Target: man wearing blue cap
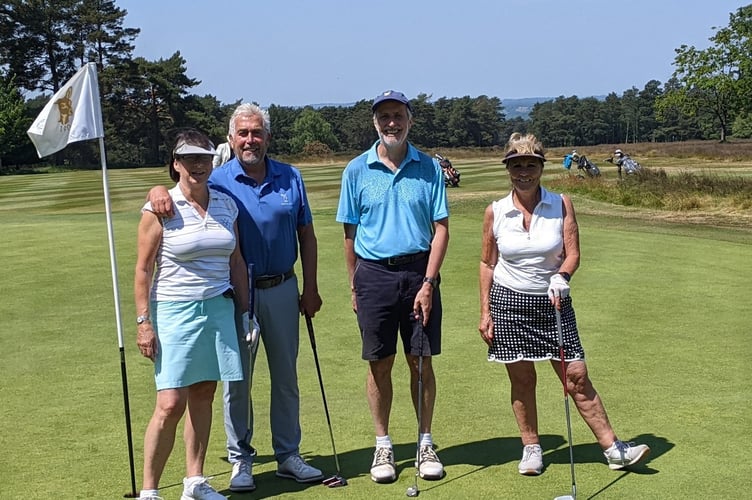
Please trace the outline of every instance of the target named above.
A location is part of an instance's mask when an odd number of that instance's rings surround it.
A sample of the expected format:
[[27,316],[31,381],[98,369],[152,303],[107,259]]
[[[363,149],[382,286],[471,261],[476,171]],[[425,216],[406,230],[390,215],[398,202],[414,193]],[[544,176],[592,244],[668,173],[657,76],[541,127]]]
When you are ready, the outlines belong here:
[[356,313],[362,340],[362,358],[370,363],[367,375],[367,397],[376,432],[376,447],[370,473],[374,482],[391,482],[397,480],[392,444],[389,434],[389,420],[393,394],[391,374],[397,350],[398,331],[410,370],[412,400],[419,418],[419,440],[416,461],[420,476],[426,479],[441,479],[444,469],[434,449],[431,428],[436,392],[436,384],[431,359],[441,351],[441,326],[442,308],[439,287],[439,272],[448,244],[448,208],[442,171],[437,161],[414,147],[406,140],[413,121],[411,104],[403,93],[390,90],[375,97],[372,107],[374,124],[379,138],[370,149],[352,160],[343,172],[340,197],[336,220],[344,224],[344,250],[352,293],[352,306]]

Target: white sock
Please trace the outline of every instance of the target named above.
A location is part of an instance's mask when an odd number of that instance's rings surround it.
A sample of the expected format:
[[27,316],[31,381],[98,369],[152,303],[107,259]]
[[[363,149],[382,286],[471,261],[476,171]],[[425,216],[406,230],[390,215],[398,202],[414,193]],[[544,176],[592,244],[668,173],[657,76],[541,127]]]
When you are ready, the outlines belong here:
[[376,447],[383,447],[392,448],[392,443],[391,439],[389,435],[385,435],[387,436],[376,436]]
[[192,486],[197,483],[204,479],[204,476],[193,476],[189,477],[184,478],[184,487],[188,488],[188,487]]
[[139,498],[143,499],[151,497],[157,497],[158,495],[158,489],[142,489],[139,494]]
[[420,433],[420,445],[421,447],[426,446],[433,446],[432,436],[431,433]]

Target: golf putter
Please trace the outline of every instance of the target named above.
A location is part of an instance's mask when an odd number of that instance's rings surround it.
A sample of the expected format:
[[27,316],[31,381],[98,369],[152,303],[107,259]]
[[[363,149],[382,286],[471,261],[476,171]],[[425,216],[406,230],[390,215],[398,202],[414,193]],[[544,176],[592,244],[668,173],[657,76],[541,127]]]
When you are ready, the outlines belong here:
[[418,361],[418,394],[417,413],[418,429],[416,448],[416,454],[414,484],[406,490],[406,497],[417,497],[420,493],[418,485],[418,478],[420,474],[420,437],[422,413],[423,385],[423,377],[422,373],[423,363],[423,341],[424,337],[423,324],[423,318],[421,313],[418,319],[420,335],[420,353]]
[[[252,365],[258,348],[260,333],[260,327],[256,319],[254,311],[255,303],[254,277],[253,264],[248,264],[247,267],[249,286],[248,305],[248,311],[250,323],[250,327],[248,332],[244,332],[246,335],[245,339],[248,344],[248,349],[250,353],[249,360],[249,374],[252,369]],[[245,451],[252,457],[257,456],[257,450],[250,445],[251,435],[251,419],[252,403],[249,392],[248,397],[248,414],[247,431],[244,437],[237,442],[238,447]]]
[[322,481],[323,484],[330,488],[345,486],[348,484],[346,479],[341,474],[340,467],[334,441],[333,432],[323,382],[317,351],[312,321],[311,317],[305,312],[305,320],[311,344],[317,373],[329,432],[336,469],[336,475],[327,478]]
[[565,408],[567,424],[570,464],[572,485],[572,495],[555,496],[554,500],[576,500],[576,488],[572,439],[571,420],[567,387],[566,382],[566,368],[563,337],[563,333],[561,319],[561,313],[559,309],[555,307],[557,333],[558,337],[559,351],[561,363]]

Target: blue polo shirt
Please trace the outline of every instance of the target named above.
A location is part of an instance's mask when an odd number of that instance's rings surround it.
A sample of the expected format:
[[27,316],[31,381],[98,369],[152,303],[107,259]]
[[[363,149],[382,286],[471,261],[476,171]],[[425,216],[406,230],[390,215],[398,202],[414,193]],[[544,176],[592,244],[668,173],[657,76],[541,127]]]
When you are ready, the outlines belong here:
[[364,259],[381,259],[429,250],[433,234],[433,222],[449,217],[449,213],[442,171],[437,161],[409,144],[405,159],[394,173],[379,160],[377,150],[378,140],[370,149],[349,162],[342,175],[341,191],[336,218],[337,222],[358,225],[353,246],[356,254]]
[[238,230],[242,255],[248,264],[252,264],[255,276],[282,274],[294,267],[298,254],[297,228],[312,223],[312,216],[300,172],[290,165],[266,157],[267,172],[264,181],[260,185],[254,180],[246,175],[238,159],[234,158],[220,167],[214,169],[209,180],[209,186],[230,195],[235,201],[239,209],[238,220]]

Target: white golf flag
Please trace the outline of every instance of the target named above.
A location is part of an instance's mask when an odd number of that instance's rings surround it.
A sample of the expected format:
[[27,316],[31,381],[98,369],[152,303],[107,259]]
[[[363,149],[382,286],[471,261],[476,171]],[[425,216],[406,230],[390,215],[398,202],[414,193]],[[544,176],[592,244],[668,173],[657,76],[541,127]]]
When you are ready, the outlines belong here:
[[104,137],[104,133],[96,67],[96,63],[87,63],[65,84],[54,95],[33,123],[27,132],[37,151],[40,158],[54,153],[64,148],[70,143]]

